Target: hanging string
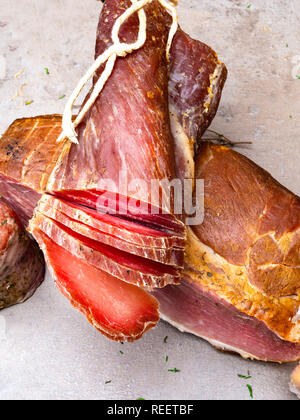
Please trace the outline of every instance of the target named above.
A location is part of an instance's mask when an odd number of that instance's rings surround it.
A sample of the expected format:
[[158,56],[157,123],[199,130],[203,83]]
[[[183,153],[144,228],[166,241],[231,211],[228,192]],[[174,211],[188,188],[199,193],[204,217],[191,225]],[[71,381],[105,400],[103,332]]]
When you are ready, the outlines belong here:
[[[111,75],[115,65],[117,57],[124,57],[128,54],[143,47],[146,41],[147,35],[147,20],[144,7],[154,0],[131,0],[132,5],[117,19],[112,29],[112,38],[113,44],[97,58],[93,64],[86,73],[80,80],[66,104],[62,121],[62,132],[56,142],[60,142],[67,138],[73,143],[78,144],[76,129],[101,93],[107,81]],[[106,62],[104,70],[94,87],[92,92],[89,98],[74,121],[72,109],[75,102],[83,89],[96,72]],[[136,42],[130,44],[120,42],[119,33],[122,25],[136,12],[138,12],[139,22],[139,32]],[[178,29],[178,17],[176,7],[178,3],[177,0],[156,0],[172,15],[172,23],[169,34],[166,50],[166,54],[168,62],[173,39]]]

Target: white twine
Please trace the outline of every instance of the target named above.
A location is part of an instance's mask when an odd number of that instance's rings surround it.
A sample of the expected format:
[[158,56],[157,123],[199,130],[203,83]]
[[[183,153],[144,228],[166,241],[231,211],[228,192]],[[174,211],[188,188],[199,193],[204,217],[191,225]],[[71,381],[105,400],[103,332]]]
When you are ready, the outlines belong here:
[[[92,106],[95,102],[113,71],[117,57],[124,57],[134,51],[139,49],[145,44],[147,36],[147,20],[145,12],[143,8],[154,0],[131,0],[132,6],[125,11],[116,21],[112,30],[112,38],[113,44],[97,58],[85,75],[81,79],[67,102],[64,112],[62,122],[62,132],[56,142],[60,142],[67,138],[73,143],[78,144],[76,129]],[[84,87],[95,73],[105,62],[105,68],[93,89],[92,93],[77,117],[74,122],[72,120],[72,109],[75,102]],[[138,12],[139,22],[139,31],[137,41],[131,44],[121,43],[119,39],[119,32],[124,22],[136,12]],[[178,28],[178,17],[176,8],[177,0],[158,0],[161,5],[172,15],[172,23],[169,34],[166,51],[167,59],[169,61],[170,50],[173,40]]]

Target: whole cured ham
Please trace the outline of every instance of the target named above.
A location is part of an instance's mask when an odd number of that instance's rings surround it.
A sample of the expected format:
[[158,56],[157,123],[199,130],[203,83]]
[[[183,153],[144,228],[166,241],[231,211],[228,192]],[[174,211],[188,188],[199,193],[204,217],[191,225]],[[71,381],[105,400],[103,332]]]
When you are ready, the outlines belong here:
[[0,202],[0,310],[12,305],[23,302],[32,296],[32,295],[43,280],[45,268],[42,254],[39,249],[36,243],[32,241],[24,230],[15,212],[1,199]]
[[169,286],[161,291],[155,291],[154,296],[160,301],[160,309],[164,318],[181,330],[189,332],[204,338],[220,349],[238,352],[244,357],[267,361],[288,362],[300,360],[300,324],[298,318],[300,303],[300,271],[299,267],[300,227],[300,199],[280,185],[266,172],[245,157],[225,147],[203,143],[198,154],[196,164],[196,177],[205,180],[205,215],[203,224],[189,229],[186,252],[185,269],[181,283],[178,287]]

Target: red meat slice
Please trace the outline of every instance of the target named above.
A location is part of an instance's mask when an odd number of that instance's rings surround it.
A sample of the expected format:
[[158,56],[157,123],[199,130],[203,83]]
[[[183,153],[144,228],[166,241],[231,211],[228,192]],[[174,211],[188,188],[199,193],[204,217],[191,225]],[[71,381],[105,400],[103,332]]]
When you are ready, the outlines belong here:
[[[75,232],[81,235],[94,240],[95,241],[111,246],[122,251],[164,264],[175,266],[179,268],[183,268],[184,262],[184,253],[183,249],[162,248],[148,247],[133,244],[117,237],[90,226],[89,226],[81,221],[75,220],[59,210],[55,207],[55,203],[58,202],[57,208],[59,206],[60,200],[54,199],[50,195],[40,202],[39,211],[46,216],[60,223]],[[76,217],[77,212],[73,212]]]
[[145,226],[151,227],[155,229],[159,228],[163,231],[175,234],[180,238],[185,238],[185,227],[184,223],[173,216],[169,214],[162,214],[161,209],[148,203],[138,200],[134,205],[135,201],[131,198],[105,191],[90,190],[86,191],[66,190],[65,191],[54,194],[59,197],[62,197],[74,203],[78,203],[93,209],[129,220],[140,222]]
[[98,242],[78,234],[65,226],[37,212],[35,216],[30,223],[29,229],[33,235],[36,228],[44,233],[60,246],[66,249],[75,256],[84,260],[89,264],[110,274],[126,282],[134,284],[151,290],[156,287],[163,287],[169,284],[177,284],[179,277],[179,271],[172,267],[139,257]]
[[140,338],[148,329],[155,327],[159,319],[158,302],[142,289],[124,282],[86,263],[59,246],[36,228],[34,234],[43,250],[51,273],[59,289],[70,301],[74,307],[78,309],[86,316],[90,323],[106,336],[117,341],[134,341]]
[[185,248],[185,238],[175,236],[167,232],[152,228],[107,214],[98,211],[78,204],[68,202],[62,199],[59,199],[49,195],[44,195],[39,204],[39,208],[41,212],[46,212],[53,208],[57,209],[69,217],[83,223],[104,233],[114,236],[127,242],[145,247],[150,247],[166,249],[175,248]]

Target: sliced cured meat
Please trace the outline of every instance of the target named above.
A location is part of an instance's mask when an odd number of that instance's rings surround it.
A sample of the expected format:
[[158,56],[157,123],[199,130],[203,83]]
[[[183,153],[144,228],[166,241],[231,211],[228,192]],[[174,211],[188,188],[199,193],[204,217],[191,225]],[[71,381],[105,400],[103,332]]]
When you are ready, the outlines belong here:
[[71,218],[80,222],[130,243],[147,247],[160,248],[164,249],[181,248],[185,248],[185,242],[183,238],[179,238],[168,233],[139,224],[135,223],[88,208],[48,195],[44,195],[39,203],[40,211],[42,212],[47,212],[52,209],[57,209]]
[[[197,289],[199,296],[204,293],[206,298],[201,301],[198,315],[191,320],[186,316],[183,299],[180,307],[172,297],[174,293],[166,300],[163,293],[157,292],[156,296],[160,301],[160,293],[165,303],[162,307],[162,313],[184,330],[191,330],[190,324],[199,324],[199,329],[194,328],[194,333],[217,342],[219,347],[229,348],[243,354],[248,354],[257,359],[283,361],[297,360],[299,356],[292,357],[286,349],[287,342],[297,351],[300,344],[300,324],[298,315],[300,306],[299,238],[300,218],[300,199],[284,188],[267,173],[240,154],[227,148],[206,143],[200,148],[196,167],[197,178],[205,180],[205,216],[203,224],[189,229],[188,234],[184,279],[189,285],[182,296],[190,294],[192,299]],[[226,336],[219,329],[219,320],[208,322],[207,317],[201,318],[211,297],[221,316],[224,310],[235,326],[235,316],[248,320],[242,333],[231,340],[230,333]],[[257,325],[260,325],[260,340],[244,341],[247,334],[251,336]],[[269,339],[270,334],[277,336],[279,345],[274,347]],[[265,339],[266,352],[262,354],[262,339]],[[271,347],[277,348],[276,358],[271,351]],[[172,307],[178,308],[178,315],[171,311]],[[205,328],[215,334],[211,336],[205,333]],[[182,320],[182,324],[174,318],[178,317]],[[227,310],[230,305],[231,311]]]
[[22,302],[31,297],[43,280],[45,268],[42,254],[37,245],[31,240],[23,229],[17,215],[0,199],[0,309]]
[[294,371],[292,375],[291,380],[290,388],[293,393],[295,393],[300,399],[300,364]]
[[92,266],[81,259],[77,258],[66,250],[60,247],[54,242],[41,232],[35,229],[34,234],[43,250],[49,268],[58,288],[69,299],[73,306],[82,312],[93,326],[97,328],[101,333],[116,341],[133,341],[138,339],[149,329],[155,327],[159,319],[158,304],[155,299],[140,288],[124,282]]
[[[168,216],[162,217],[162,215],[151,213],[151,205],[149,206],[144,203],[140,203],[139,208],[130,205],[131,200],[118,194],[113,197],[113,195],[107,192],[102,193],[95,191],[89,191],[85,192],[73,191],[68,190],[63,192],[63,194],[57,192],[56,196],[64,198],[72,203],[77,203],[88,207],[93,210],[97,210],[100,212],[107,212],[108,215],[113,215],[128,221],[135,221],[156,230],[156,232],[159,227],[162,232],[161,235],[165,232],[177,238],[178,243],[184,244],[185,240],[185,227],[183,223],[175,220]],[[105,198],[102,198],[104,194]]]
[[151,290],[156,287],[163,287],[168,284],[173,283],[178,283],[179,272],[175,268],[133,255],[80,235],[63,225],[37,212],[31,221],[29,227],[29,231],[34,235],[36,228],[44,233],[51,239],[60,246],[66,249],[75,256],[82,259],[88,263],[126,282],[138,285],[147,289]]
[[245,358],[257,359],[265,361],[284,362],[293,362],[300,359],[300,344],[287,341],[280,339],[277,334],[266,326],[263,322],[240,311],[234,306],[223,300],[211,290],[203,288],[200,281],[196,282],[185,277],[179,286],[169,286],[153,293],[160,303],[160,310],[164,319],[182,331],[192,333],[205,339],[219,349],[239,353]]
[[[128,242],[124,238],[132,236],[135,240],[135,236],[141,241],[143,236],[138,233],[135,235],[130,231],[122,232],[125,230],[115,226],[115,218],[111,216],[107,216],[112,219],[112,225],[102,222],[100,218],[96,219],[87,215],[84,210],[74,206],[70,206],[69,204],[51,196],[45,195],[39,204],[38,208],[41,213],[67,227],[71,230],[96,241],[135,255],[164,264],[171,265],[178,267],[183,268],[184,256],[184,250],[176,248],[156,248],[152,246],[142,246]],[[157,237],[146,236],[145,241],[150,242]],[[99,228],[92,227],[84,223],[85,219],[91,224]],[[121,239],[113,233],[119,234],[123,238]],[[66,214],[72,214],[73,218]],[[127,223],[132,225],[132,222]]]

